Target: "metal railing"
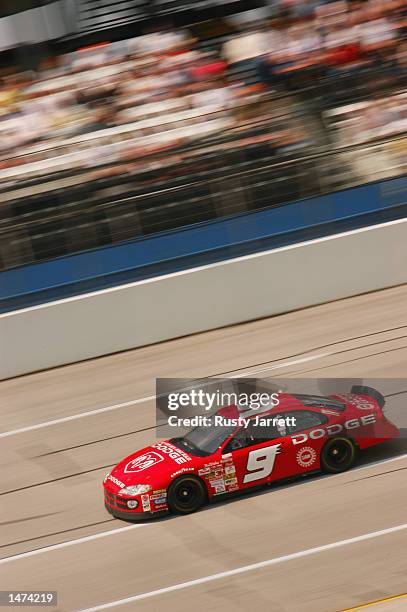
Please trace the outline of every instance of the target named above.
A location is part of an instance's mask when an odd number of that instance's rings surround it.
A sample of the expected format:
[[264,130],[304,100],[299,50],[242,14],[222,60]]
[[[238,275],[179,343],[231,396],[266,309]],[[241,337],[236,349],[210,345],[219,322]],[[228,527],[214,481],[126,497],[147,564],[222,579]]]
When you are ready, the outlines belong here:
[[[196,161],[199,167],[194,176],[188,175],[191,180],[185,185],[185,162],[166,167],[167,178],[152,185],[152,176],[128,175],[92,182],[91,187],[80,185],[68,190],[62,188],[60,193],[50,192],[49,200],[45,202],[43,193],[38,196],[37,206],[30,200],[7,202],[0,221],[0,264],[2,269],[45,260],[99,247],[142,238],[196,224],[268,208],[281,206],[289,202],[403,174],[407,168],[406,160],[400,152],[407,139],[399,138],[368,146],[358,146],[291,159],[278,159],[255,150],[240,149],[217,156],[212,153],[202,154]],[[365,161],[363,169],[359,167],[361,158]],[[138,185],[131,180],[137,177]],[[369,165],[369,157],[374,161]]]

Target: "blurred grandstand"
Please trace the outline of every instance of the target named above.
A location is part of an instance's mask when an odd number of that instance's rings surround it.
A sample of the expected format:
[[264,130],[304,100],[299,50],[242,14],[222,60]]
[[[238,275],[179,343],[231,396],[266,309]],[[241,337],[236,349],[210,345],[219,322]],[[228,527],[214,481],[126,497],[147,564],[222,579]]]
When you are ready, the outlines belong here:
[[[405,88],[407,71],[406,6],[402,0],[341,2],[281,0],[271,3],[230,3],[239,11],[256,6],[250,13],[225,14],[212,2],[149,3],[137,2],[81,2],[77,4],[77,33],[58,37],[37,51],[37,65],[28,69],[6,50],[3,54],[0,85],[0,268],[5,269],[252,210],[282,205],[289,201],[403,174],[407,164],[407,93]],[[210,18],[204,21],[206,4],[211,5]],[[129,38],[129,27],[139,34]]]

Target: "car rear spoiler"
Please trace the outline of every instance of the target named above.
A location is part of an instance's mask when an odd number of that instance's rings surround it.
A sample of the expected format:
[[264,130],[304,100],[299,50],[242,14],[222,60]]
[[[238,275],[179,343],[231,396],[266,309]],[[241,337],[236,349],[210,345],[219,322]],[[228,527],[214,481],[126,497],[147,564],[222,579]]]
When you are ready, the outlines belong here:
[[384,396],[380,392],[373,388],[368,386],[362,386],[356,385],[351,388],[351,393],[357,395],[363,395],[367,396],[376,401],[382,411],[386,401]]

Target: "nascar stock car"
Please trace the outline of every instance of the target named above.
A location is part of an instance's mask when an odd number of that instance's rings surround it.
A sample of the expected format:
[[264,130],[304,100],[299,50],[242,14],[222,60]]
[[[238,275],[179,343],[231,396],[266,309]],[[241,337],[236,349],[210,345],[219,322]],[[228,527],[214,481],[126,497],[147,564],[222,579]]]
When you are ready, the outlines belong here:
[[169,513],[186,514],[196,511],[207,502],[218,496],[246,490],[256,486],[317,471],[340,473],[352,467],[358,451],[397,437],[400,430],[383,415],[384,398],[376,389],[355,385],[348,394],[323,396],[281,393],[278,406],[257,410],[234,406],[222,408],[216,413],[223,425],[196,426],[183,436],[157,442],[125,458],[105,478],[103,483],[106,509],[115,517],[130,520],[154,517]]

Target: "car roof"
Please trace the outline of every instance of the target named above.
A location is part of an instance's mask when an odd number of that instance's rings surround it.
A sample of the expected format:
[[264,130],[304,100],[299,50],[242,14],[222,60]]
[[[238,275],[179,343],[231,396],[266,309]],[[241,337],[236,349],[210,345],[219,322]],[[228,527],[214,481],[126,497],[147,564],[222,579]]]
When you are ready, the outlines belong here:
[[239,416],[246,418],[262,414],[262,416],[274,415],[293,410],[307,410],[311,409],[317,411],[332,410],[336,412],[343,412],[346,408],[346,404],[333,396],[321,396],[309,394],[291,394],[285,393],[279,395],[279,405],[274,405],[270,404],[257,409],[246,406],[238,406]]

